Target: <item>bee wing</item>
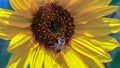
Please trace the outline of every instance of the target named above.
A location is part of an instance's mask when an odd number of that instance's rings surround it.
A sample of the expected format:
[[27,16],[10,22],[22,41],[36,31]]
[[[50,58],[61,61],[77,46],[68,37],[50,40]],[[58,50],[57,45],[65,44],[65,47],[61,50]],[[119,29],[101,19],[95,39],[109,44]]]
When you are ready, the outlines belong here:
[[54,50],[62,50],[64,46],[61,44],[58,44],[54,45]]
[[56,44],[54,46],[54,50],[58,49],[58,46],[60,45]]

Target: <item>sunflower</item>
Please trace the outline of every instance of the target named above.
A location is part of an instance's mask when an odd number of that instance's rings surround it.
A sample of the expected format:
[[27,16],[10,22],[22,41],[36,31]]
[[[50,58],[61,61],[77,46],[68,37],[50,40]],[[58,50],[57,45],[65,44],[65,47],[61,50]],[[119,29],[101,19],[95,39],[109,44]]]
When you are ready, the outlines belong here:
[[105,68],[103,64],[111,61],[111,58],[108,52],[119,46],[119,44],[115,39],[108,35],[111,33],[114,33],[120,31],[120,20],[115,19],[111,18],[105,18],[104,16],[108,15],[116,11],[118,7],[116,6],[111,6],[108,4],[112,1],[110,0],[9,0],[11,5],[14,10],[0,9],[0,38],[2,38],[6,40],[11,40],[9,44],[8,51],[13,54],[12,55],[9,62],[7,66],[7,68],[26,68],[30,65],[30,68]]

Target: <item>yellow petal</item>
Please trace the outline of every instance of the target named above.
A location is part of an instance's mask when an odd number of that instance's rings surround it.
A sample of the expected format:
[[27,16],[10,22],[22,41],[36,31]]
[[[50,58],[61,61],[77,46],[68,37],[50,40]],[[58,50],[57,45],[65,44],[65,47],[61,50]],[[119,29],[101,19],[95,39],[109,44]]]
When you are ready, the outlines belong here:
[[13,13],[13,11],[11,10],[1,9],[0,7],[0,23],[9,24],[9,18]]
[[89,22],[89,23],[78,25],[75,26],[75,34],[78,35],[76,34],[80,35],[83,35],[89,37],[99,37],[108,35],[110,32],[109,24],[102,21],[102,19],[97,19],[95,20]]
[[94,42],[91,42],[83,37],[79,37],[81,38],[74,39],[72,40],[70,44],[71,44],[71,46],[75,51],[79,52],[79,53],[84,55],[87,56],[92,59],[96,58],[97,59],[101,62],[107,62],[111,61],[111,57],[110,56],[107,52],[107,50],[106,52],[103,48],[102,49],[100,45],[96,43],[95,45]]
[[[27,68],[27,67],[29,64],[29,58],[27,57],[31,56],[29,54],[29,50],[25,50],[24,52],[20,51],[22,53],[18,53],[12,54],[12,55],[7,66],[7,68]],[[24,47],[23,46],[23,48],[24,48]]]
[[40,48],[38,44],[35,45],[38,45],[34,48],[33,49],[31,53],[31,54],[30,58],[31,56],[30,66],[32,68],[43,68],[43,63],[45,58],[46,60],[45,56],[45,52],[41,49],[43,48]]
[[[96,0],[77,0],[75,1],[71,4],[71,5],[67,7],[67,11],[68,9],[70,11],[72,15],[76,15],[76,14],[84,9],[88,9],[85,7],[88,7],[88,5],[90,5],[92,3],[96,2]],[[91,7],[89,7],[89,8],[90,8]]]
[[2,38],[6,40],[10,40],[11,39],[16,35],[20,33],[27,34],[27,35],[31,35],[31,32],[29,28],[21,28],[13,26],[11,26],[0,23],[0,38]]
[[113,0],[97,0],[93,7],[95,7],[95,5],[98,6],[108,6],[111,2]]
[[31,13],[27,11],[14,11],[16,12],[12,12],[14,13],[10,15],[9,20],[10,25],[12,25],[20,27],[30,27],[30,26],[32,22],[32,17],[33,17]]
[[[8,48],[8,51],[12,53],[12,56],[10,61],[8,65],[8,68],[14,68],[12,67],[17,68],[25,68],[29,65],[30,61],[32,63],[36,63],[37,62],[35,58],[40,59],[37,57],[36,56],[40,55],[36,52],[38,51],[34,51],[36,46],[38,46],[38,44],[34,43],[34,39],[31,38],[33,37],[23,34],[19,34],[17,35],[12,39]],[[40,66],[40,63],[39,64]]]
[[[104,6],[108,6],[110,4],[111,0],[80,0],[80,1],[75,3],[68,8],[67,9],[71,11],[72,15],[75,15],[80,12],[93,9],[94,8],[96,8]],[[75,7],[75,5],[76,5],[76,6]]]
[[[106,21],[107,18],[103,18],[105,19],[97,19],[89,22],[85,24],[80,24],[75,26],[75,32],[74,36],[80,36],[80,35],[89,37],[93,38],[100,37],[104,37],[108,35],[113,32],[117,32],[120,31],[120,21],[115,19],[111,19],[113,18],[109,19],[109,21]],[[117,20],[113,22],[113,21],[110,20]]]
[[92,59],[87,56],[80,54],[78,54],[86,64],[88,67],[89,68],[104,68],[106,67],[102,64],[104,63],[102,63],[97,59],[96,58]]
[[35,1],[31,0],[10,0],[10,3],[14,10],[26,10],[32,12],[34,12],[39,9],[39,0],[33,0]]
[[[32,37],[25,34],[19,33],[21,34],[16,34],[18,35],[14,36],[14,38],[12,38],[10,42],[8,47],[8,51],[12,53],[14,52],[18,52],[16,51],[21,52],[22,49],[22,51],[25,50],[30,47],[29,44],[30,46],[33,42],[31,38],[32,38]],[[31,41],[32,41],[32,42],[31,43]],[[24,49],[24,47],[25,47],[25,48]]]
[[3,9],[0,9],[0,23],[8,24],[8,25],[22,27],[26,27],[30,26],[31,23],[32,15],[30,12],[24,11],[15,11]]
[[[57,4],[63,7],[63,8],[68,10],[68,7],[71,7],[69,6],[75,3],[80,1],[78,0],[58,0],[58,1]],[[56,1],[57,1],[57,0],[56,0]]]
[[120,20],[119,19],[109,18],[103,18],[103,20],[104,22],[109,24],[111,33],[116,33],[120,31]]
[[[26,28],[20,28],[21,23],[20,21],[18,25],[14,24],[16,23],[11,22],[10,21],[10,17],[13,13],[13,11],[4,9],[0,9],[0,38],[5,38],[3,39],[9,40],[14,36],[19,33],[30,34],[31,34],[31,31],[29,27]],[[19,22],[15,22],[17,23]],[[21,26],[23,27],[23,25]],[[16,17],[17,17],[17,16],[16,15]],[[20,17],[20,19],[21,19],[21,18]],[[14,20],[13,19],[13,21],[14,21]],[[19,20],[18,19],[18,21],[19,21]]]
[[44,68],[60,68],[60,65],[59,67],[58,63],[56,63],[54,58],[56,57],[51,57],[50,55],[46,54],[45,57],[44,64]]
[[80,68],[78,67],[84,68],[88,68],[88,67],[82,59],[82,58],[77,55],[75,55],[77,54],[72,51],[67,51],[67,53],[62,53],[62,57],[63,56],[65,61],[69,67],[70,68]]
[[62,55],[66,61],[67,65],[68,63],[69,68],[80,68],[78,67],[85,68],[105,68],[102,63],[95,59],[94,60],[89,58],[90,57],[85,56],[81,54],[79,54],[73,50],[71,49],[72,50],[65,52],[67,53],[62,53]]
[[30,57],[29,57],[31,54],[30,49],[31,51],[30,47],[31,48],[30,46],[35,42],[32,41],[31,43],[31,39],[30,41],[31,37],[27,37],[29,36],[22,34],[18,34],[20,35],[15,36],[11,41],[8,47],[8,51],[12,53],[12,55],[9,62],[7,66],[9,68],[25,68],[29,65]]
[[83,11],[85,12],[81,12],[74,16],[75,21],[75,25],[77,25],[81,23],[87,22],[95,19],[98,18],[105,16],[112,13],[116,11],[118,7],[116,6],[106,6],[104,7],[99,7],[94,9]]
[[60,68],[69,68],[67,64],[64,59],[64,58],[61,53],[61,51],[58,55],[57,53],[56,61],[60,66]]
[[105,45],[101,46],[102,48],[108,51],[111,51],[118,47],[120,47],[120,43],[119,45],[118,41],[115,40],[117,39],[114,39],[110,40],[110,44],[109,42],[103,44]]
[[[95,45],[100,47],[107,51],[110,51],[118,47],[120,47],[120,45],[118,41],[116,39],[109,36],[105,37],[100,39],[98,38],[93,39],[85,37],[87,38],[84,38]],[[96,44],[97,44],[98,45],[96,45]]]

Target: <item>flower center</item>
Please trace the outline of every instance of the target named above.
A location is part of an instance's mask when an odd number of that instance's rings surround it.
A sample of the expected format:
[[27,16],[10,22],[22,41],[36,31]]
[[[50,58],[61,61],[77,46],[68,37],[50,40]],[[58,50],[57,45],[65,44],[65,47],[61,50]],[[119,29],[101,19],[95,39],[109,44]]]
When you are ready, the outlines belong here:
[[[72,18],[70,13],[65,9],[64,9],[60,6],[57,5],[53,3],[48,3],[50,4],[47,4],[43,6],[41,6],[37,12],[35,14],[32,21],[31,28],[32,31],[36,41],[40,43],[40,44],[44,44],[44,47],[47,49],[58,50],[58,51],[62,50],[62,49],[65,45],[66,44],[68,43],[72,36],[74,32],[74,27],[73,18]],[[63,42],[59,42],[62,41],[64,41],[64,45]]]
[[56,33],[60,33],[63,27],[62,23],[56,19],[50,22],[52,23],[49,24],[49,28],[51,32]]

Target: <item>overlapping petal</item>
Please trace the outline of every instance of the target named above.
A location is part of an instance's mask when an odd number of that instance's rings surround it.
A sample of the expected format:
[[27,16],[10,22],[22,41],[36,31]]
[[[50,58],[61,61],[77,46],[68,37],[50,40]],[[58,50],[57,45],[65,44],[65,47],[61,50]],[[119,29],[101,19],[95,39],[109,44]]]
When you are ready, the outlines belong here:
[[105,1],[101,0],[103,1],[99,0],[76,0],[76,1],[71,4],[73,5],[70,5],[67,9],[72,13],[70,14],[75,15],[82,11],[84,11],[89,10],[95,8],[93,9],[97,8],[96,9],[99,7],[103,7],[108,5],[111,1],[112,0],[103,0]]
[[116,19],[106,18],[102,18],[104,19],[98,19],[91,21],[88,23],[84,24],[76,25],[75,30],[75,35],[77,36],[81,35],[89,37],[100,37],[109,35],[110,33],[119,32],[120,30],[120,22],[119,24],[120,20]]
[[[45,57],[46,59],[44,61],[44,68],[61,68],[57,62],[55,61],[54,57],[53,57],[50,55],[46,54]],[[49,62],[48,63],[48,61],[49,61]]]
[[[44,64],[43,66],[43,63],[45,59],[45,52],[41,49],[43,48],[38,47],[34,47],[36,48],[32,50],[31,54],[32,55],[28,57],[31,57],[30,67],[33,68],[43,68]],[[38,45],[37,43],[36,45]]]
[[8,48],[8,51],[12,53],[12,55],[7,66],[9,68],[27,68],[28,64],[29,66],[30,57],[28,56],[31,56],[31,44],[32,46],[34,42],[32,42],[31,38],[33,37],[29,36],[28,36],[24,34],[17,34],[11,41]]
[[[8,25],[20,27],[26,27],[30,26],[31,22],[30,18],[31,20],[32,18],[32,14],[30,12],[24,11],[15,11],[15,12],[11,10],[1,9],[0,10],[0,22],[4,24],[8,24]],[[25,16],[25,14],[26,14],[26,15]],[[16,23],[16,21],[17,21],[17,22]]]
[[[30,12],[34,12],[39,9],[39,0],[9,0],[11,5],[12,6],[14,10],[29,10]],[[42,0],[40,0],[40,1],[41,1]]]
[[72,50],[65,52],[67,53],[62,53],[62,55],[64,58],[66,62],[70,68],[80,68],[78,67],[87,68],[104,68],[104,65],[97,60],[96,59],[92,60],[89,58],[87,57],[89,56],[85,56],[81,54],[79,54],[75,51],[71,49]]
[[[22,17],[22,19],[20,16],[16,17],[18,19],[13,19],[13,17],[10,17],[13,15],[14,17],[14,12],[12,10],[8,10],[0,9],[0,27],[1,25],[0,30],[0,37],[8,40],[10,39],[17,34],[20,33],[30,34],[31,32],[30,33],[30,29],[31,28],[27,27],[24,26],[26,25],[27,26],[31,23],[27,23],[29,20],[28,21]],[[20,27],[25,27],[24,29]],[[14,21],[17,20],[17,22]],[[25,21],[27,22],[24,22]]]
[[[63,56],[65,61],[70,68],[79,68],[77,67],[81,66],[81,68],[87,68],[87,64],[86,66],[85,61],[84,63],[81,57],[80,59],[80,55],[79,57],[75,52],[69,51],[66,53],[62,53]],[[77,63],[76,64],[76,62],[77,62]]]
[[75,25],[86,23],[92,20],[94,20],[101,17],[105,16],[112,13],[116,10],[117,10],[118,7],[114,6],[106,6],[108,7],[104,6],[106,7],[100,7],[93,9],[95,8],[88,10],[86,10],[82,12],[77,13],[79,14],[74,15],[75,21]]
[[[101,38],[97,38],[93,39],[89,38],[86,37],[85,39],[90,42],[94,45],[97,46],[103,49],[108,52],[109,51],[110,51],[118,47],[120,47],[120,44],[119,43],[116,39],[111,37],[112,36],[106,36],[108,37]],[[106,43],[106,41],[107,41],[107,42]],[[97,44],[98,45],[96,45],[96,44]]]
[[10,25],[16,26],[19,27],[24,28],[28,27],[29,29],[29,25],[30,26],[32,21],[32,17],[33,17],[31,13],[27,11],[14,11],[16,12],[12,12],[14,13],[10,15],[9,20]]
[[[71,47],[76,51],[79,52],[79,53],[89,57],[89,58],[94,59],[94,58],[97,58],[100,62],[108,62],[111,61],[111,58],[107,52],[107,51],[104,51],[104,49],[103,48],[101,48],[102,45],[99,45],[99,44],[93,44],[93,41],[91,42],[83,37],[83,38],[81,37],[81,38],[73,39],[70,44],[71,44]],[[104,46],[104,45],[103,46]]]

